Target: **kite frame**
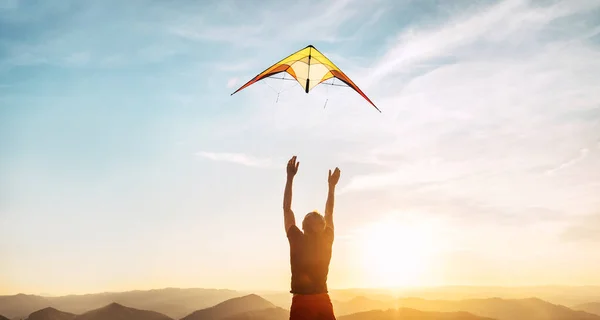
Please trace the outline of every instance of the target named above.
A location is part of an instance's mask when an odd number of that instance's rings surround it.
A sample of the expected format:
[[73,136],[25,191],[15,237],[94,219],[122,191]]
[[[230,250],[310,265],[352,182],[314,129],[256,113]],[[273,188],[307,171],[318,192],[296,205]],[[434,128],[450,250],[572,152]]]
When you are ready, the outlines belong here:
[[[358,93],[372,105],[375,109],[381,113],[381,111],[366,95],[338,66],[312,45],[309,45],[285,57],[262,71],[231,94],[231,96],[249,86],[259,81],[277,74],[285,72],[291,75],[298,82],[295,76],[287,71],[291,66],[287,64],[280,64],[295,54],[308,48],[308,62],[306,83],[305,88],[305,92],[308,93],[310,89],[310,69],[311,65],[310,63],[313,58],[322,64],[327,65],[311,55],[313,49],[328,60],[328,61],[335,69],[328,69],[332,76],[326,79],[321,80],[317,85],[321,84],[325,81],[332,78],[336,78],[344,83]],[[271,72],[263,74],[274,67],[277,67]],[[293,60],[292,62],[300,61],[298,60]],[[306,58],[305,55],[302,59]]]

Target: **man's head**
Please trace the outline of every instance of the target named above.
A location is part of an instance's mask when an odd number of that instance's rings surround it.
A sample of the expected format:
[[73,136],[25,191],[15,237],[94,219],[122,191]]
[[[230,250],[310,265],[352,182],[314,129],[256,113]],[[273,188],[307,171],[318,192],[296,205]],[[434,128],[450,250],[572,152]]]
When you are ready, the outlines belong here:
[[322,232],[325,228],[325,219],[321,214],[316,211],[312,211],[305,215],[302,223],[302,227],[305,234],[314,234]]

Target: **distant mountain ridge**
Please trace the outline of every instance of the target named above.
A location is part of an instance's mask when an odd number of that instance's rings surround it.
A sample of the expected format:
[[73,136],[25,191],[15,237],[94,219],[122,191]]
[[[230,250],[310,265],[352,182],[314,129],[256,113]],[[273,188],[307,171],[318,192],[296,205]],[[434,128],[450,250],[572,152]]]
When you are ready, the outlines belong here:
[[89,311],[75,317],[73,320],[173,320],[173,319],[163,314],[157,312],[145,310],[141,310],[124,306],[117,303],[111,303],[109,305]]
[[43,297],[32,295],[21,294],[6,296],[0,296],[0,314],[11,319],[19,317],[24,319],[33,312],[48,307],[52,307],[60,311],[76,314],[81,314],[87,311],[100,308],[114,302],[134,308],[158,312],[175,319],[179,319],[196,310],[209,307],[229,299],[244,295],[236,291],[224,289],[213,289],[193,288],[189,289],[169,288],[164,289],[140,290],[121,292],[109,292],[78,295],[70,295],[54,297]]
[[259,310],[250,311],[239,314],[232,315],[221,319],[222,320],[289,320],[289,310],[284,309],[279,307],[273,307],[275,308],[270,308]]
[[416,298],[408,298],[398,300],[398,307],[411,308],[424,311],[445,312],[452,312],[465,311],[480,316],[488,317],[500,320],[563,320],[567,319],[588,320],[600,320],[600,316],[581,311],[577,311],[561,305],[557,305],[537,298],[521,299],[504,299],[498,298],[476,299],[452,301],[446,300],[428,300]]
[[491,318],[477,316],[466,312],[429,312],[406,308],[402,308],[398,309],[380,310],[367,311],[344,316],[337,317],[338,320],[496,320]]
[[598,315],[600,315],[600,302],[593,302],[589,303],[586,303],[575,306],[573,309],[578,310],[584,311],[590,313]]
[[[25,319],[29,316],[34,320],[103,320],[107,319],[160,320],[288,320],[290,311],[257,294],[242,295],[238,292],[230,290],[204,289],[174,289],[170,288],[147,291],[133,291],[121,293],[106,293],[57,297],[43,297],[22,294],[11,296],[0,296],[0,313],[9,319]],[[597,303],[588,303],[573,309],[536,298],[516,299],[490,298],[455,300],[430,300],[419,298],[403,298],[395,299],[380,293],[351,296],[351,290],[331,295],[338,297],[352,297],[346,300],[332,300],[337,317],[341,319],[351,315],[360,318],[360,314],[380,317],[384,319],[392,319],[400,313],[418,319],[429,319],[431,313],[442,312],[444,319],[462,319],[471,315],[481,318],[490,318],[498,320],[600,320],[600,316],[582,309],[595,307]],[[50,304],[62,303],[80,311],[65,310]],[[177,316],[171,316],[158,310],[169,310]],[[23,309],[40,307],[25,314]],[[286,297],[288,307],[291,302],[289,292]],[[6,310],[20,312],[16,314],[9,314]],[[378,295],[382,300],[371,298]],[[137,305],[145,305],[149,308],[142,308]],[[122,301],[132,301],[130,305]]]
[[27,320],[73,320],[76,316],[75,314],[64,312],[51,307],[46,307],[48,308],[41,309],[30,314],[27,318]]
[[274,304],[255,294],[251,294],[244,296],[230,299],[220,303],[212,307],[195,311],[180,320],[215,320],[233,316],[245,313],[254,312],[266,309],[273,309],[277,307]]

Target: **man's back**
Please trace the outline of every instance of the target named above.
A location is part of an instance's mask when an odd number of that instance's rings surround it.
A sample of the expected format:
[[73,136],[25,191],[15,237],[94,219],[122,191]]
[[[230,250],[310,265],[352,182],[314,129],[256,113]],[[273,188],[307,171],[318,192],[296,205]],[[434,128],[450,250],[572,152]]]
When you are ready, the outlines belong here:
[[287,236],[290,244],[291,284],[291,293],[300,294],[319,294],[328,292],[327,283],[327,279],[332,252],[332,247],[334,236],[334,232],[331,227],[327,227],[321,232],[317,234],[305,234],[294,225],[288,229]]

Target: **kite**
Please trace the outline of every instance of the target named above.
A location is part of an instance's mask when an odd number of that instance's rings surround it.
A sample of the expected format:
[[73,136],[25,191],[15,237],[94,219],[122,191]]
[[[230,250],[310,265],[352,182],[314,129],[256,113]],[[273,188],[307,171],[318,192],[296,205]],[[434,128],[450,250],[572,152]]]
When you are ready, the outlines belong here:
[[344,74],[339,68],[312,45],[308,46],[294,53],[274,64],[250,80],[230,95],[232,95],[249,86],[259,81],[277,74],[285,72],[292,76],[303,88],[306,93],[318,85],[329,79],[338,79],[354,90],[370,103],[377,111],[381,112],[375,105],[349,77]]

